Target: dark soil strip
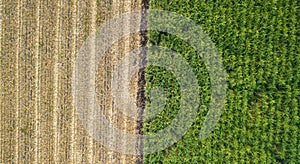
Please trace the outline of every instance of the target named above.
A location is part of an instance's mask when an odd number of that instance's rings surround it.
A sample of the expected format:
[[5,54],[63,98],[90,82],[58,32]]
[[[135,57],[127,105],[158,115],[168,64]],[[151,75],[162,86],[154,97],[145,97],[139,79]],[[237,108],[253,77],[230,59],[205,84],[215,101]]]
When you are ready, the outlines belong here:
[[[143,116],[145,108],[146,103],[145,92],[146,79],[145,78],[145,69],[144,67],[140,69],[138,73],[138,85],[137,102],[137,106],[139,110],[139,114],[137,124],[137,129],[139,134],[142,135],[143,133]],[[146,31],[142,31],[142,30],[147,28],[147,10],[149,7],[149,0],[142,0],[142,13],[140,29],[141,29],[141,46],[146,48],[148,39],[147,33],[147,29]],[[143,140],[142,138],[137,141],[137,149],[140,153],[139,152],[140,155],[135,163],[139,164],[143,163],[143,149],[144,145]],[[140,57],[140,65],[145,66],[146,63],[147,49],[145,49],[141,52]]]

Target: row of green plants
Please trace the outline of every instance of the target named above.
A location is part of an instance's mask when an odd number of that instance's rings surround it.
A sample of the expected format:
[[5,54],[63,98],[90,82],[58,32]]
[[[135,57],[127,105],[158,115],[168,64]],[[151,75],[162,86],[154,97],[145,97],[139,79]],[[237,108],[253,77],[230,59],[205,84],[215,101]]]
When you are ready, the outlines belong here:
[[[209,74],[199,54],[189,45],[179,38],[170,34],[154,31],[149,31],[149,45],[157,45],[170,48],[180,54],[191,66],[198,80],[200,96],[200,104],[197,117],[192,126],[187,132],[182,139],[167,149],[143,157],[145,163],[186,163],[219,162],[282,163],[296,163],[300,161],[300,152],[299,93],[300,60],[299,53],[299,14],[299,5],[296,1],[280,0],[266,1],[254,0],[236,1],[232,0],[216,1],[165,0],[161,1],[150,0],[150,8],[172,11],[191,19],[197,23],[211,38],[223,59],[223,64],[226,70],[227,86],[226,102],[222,115],[213,132],[204,140],[199,140],[200,129],[209,108],[211,89]],[[181,91],[178,82],[172,73],[160,67],[151,66],[146,69],[146,78],[147,82],[146,91],[147,104],[146,111],[151,110],[149,95],[151,88],[159,86],[164,88],[167,98],[165,108],[154,118],[145,122],[143,128],[144,134],[153,134],[166,127],[170,124],[178,112],[180,103]],[[150,148],[154,143],[143,143]]]

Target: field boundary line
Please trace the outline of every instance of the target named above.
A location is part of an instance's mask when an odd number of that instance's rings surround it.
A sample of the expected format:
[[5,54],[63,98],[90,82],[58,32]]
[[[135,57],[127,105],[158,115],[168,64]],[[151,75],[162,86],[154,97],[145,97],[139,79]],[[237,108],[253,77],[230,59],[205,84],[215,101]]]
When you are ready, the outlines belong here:
[[[136,99],[138,109],[138,118],[143,118],[146,103],[145,90],[146,83],[145,74],[145,67],[138,72],[138,91]],[[147,29],[147,9],[149,9],[149,0],[141,0],[141,12],[140,29]],[[143,141],[141,140],[137,140],[136,147],[137,145],[137,151],[143,151],[138,154],[142,154],[137,158],[136,164],[142,164],[144,159],[143,153],[144,145]],[[147,45],[148,38],[147,36],[147,32],[143,31],[140,31],[140,41],[141,47],[146,47]],[[138,63],[142,66],[146,65],[146,63],[147,51],[142,51],[140,55],[141,63]],[[137,120],[137,127],[138,133],[139,135],[143,135],[143,120]]]

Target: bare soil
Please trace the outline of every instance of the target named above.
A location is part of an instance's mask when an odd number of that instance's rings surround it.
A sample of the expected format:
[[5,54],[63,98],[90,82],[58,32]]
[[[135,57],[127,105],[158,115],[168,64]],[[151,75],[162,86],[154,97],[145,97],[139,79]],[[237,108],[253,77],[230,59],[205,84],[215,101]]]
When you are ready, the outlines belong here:
[[[141,9],[142,4],[141,0],[91,0],[82,1],[78,0],[18,0],[12,1],[0,0],[1,19],[0,24],[0,62],[1,66],[0,73],[1,78],[0,83],[0,163],[138,163],[142,161],[141,157],[125,155],[109,150],[89,136],[76,115],[76,110],[72,104],[72,72],[76,56],[82,44],[89,35],[96,30],[98,26],[106,20],[121,13]],[[128,51],[141,45],[141,34],[134,34],[122,39],[112,47],[106,55],[106,60],[98,65],[97,79],[99,83],[99,91],[108,92],[110,88],[110,79],[111,75],[108,70],[112,69]],[[102,95],[101,102],[107,106],[105,114],[115,126],[132,133],[139,133],[137,120],[128,118],[116,110],[110,95]],[[130,94],[135,102],[138,95],[138,74],[134,77],[127,77],[130,81]]]

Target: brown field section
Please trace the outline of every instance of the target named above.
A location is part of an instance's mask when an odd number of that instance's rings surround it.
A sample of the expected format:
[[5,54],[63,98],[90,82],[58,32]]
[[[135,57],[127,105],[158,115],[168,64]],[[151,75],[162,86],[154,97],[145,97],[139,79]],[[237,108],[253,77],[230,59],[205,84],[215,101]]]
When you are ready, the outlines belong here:
[[[142,160],[139,157],[124,155],[108,150],[88,135],[75,113],[75,109],[72,104],[71,86],[73,66],[77,52],[84,41],[104,20],[125,12],[141,8],[141,0],[19,0],[0,0],[1,19],[0,24],[0,55],[1,65],[0,74],[1,78],[0,83],[1,92],[0,97],[0,163],[135,163]],[[99,70],[97,75],[99,82],[100,93],[107,93],[110,89],[110,73],[102,69],[110,70],[131,48],[137,48],[140,44],[141,36],[137,34],[124,38],[116,43],[105,56],[106,60],[99,63]],[[116,126],[134,133],[138,133],[137,122],[124,116],[116,111],[109,95],[100,94],[100,102],[106,106],[105,114]],[[137,86],[137,76],[132,78],[132,97],[136,98]]]

